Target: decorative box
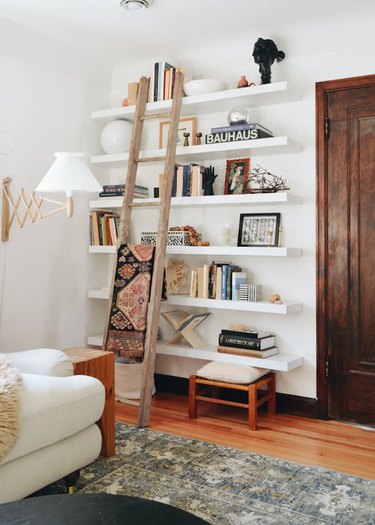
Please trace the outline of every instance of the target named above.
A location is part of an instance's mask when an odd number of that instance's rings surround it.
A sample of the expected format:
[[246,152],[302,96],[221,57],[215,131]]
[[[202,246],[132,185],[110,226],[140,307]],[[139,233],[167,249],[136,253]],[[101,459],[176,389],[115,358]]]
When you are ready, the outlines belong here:
[[[191,246],[189,239],[188,232],[184,231],[169,231],[167,238],[167,246]],[[141,244],[156,244],[157,232],[141,232]]]

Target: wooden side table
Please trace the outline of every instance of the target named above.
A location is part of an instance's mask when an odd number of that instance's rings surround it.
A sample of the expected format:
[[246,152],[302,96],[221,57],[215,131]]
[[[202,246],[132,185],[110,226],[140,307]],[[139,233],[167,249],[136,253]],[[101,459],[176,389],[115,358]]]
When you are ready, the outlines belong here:
[[72,361],[75,375],[87,375],[96,378],[102,382],[105,388],[105,407],[101,419],[97,422],[102,434],[102,444],[101,455],[108,457],[115,455],[115,399],[114,376],[114,353],[110,352],[85,348],[70,348],[63,351],[69,356]]

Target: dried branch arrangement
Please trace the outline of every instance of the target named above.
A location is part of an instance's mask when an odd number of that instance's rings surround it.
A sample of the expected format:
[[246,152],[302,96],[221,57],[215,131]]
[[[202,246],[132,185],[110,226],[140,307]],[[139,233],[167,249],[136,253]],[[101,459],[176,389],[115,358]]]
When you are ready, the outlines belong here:
[[264,168],[259,165],[251,169],[248,185],[248,192],[253,193],[263,193],[270,192],[285,191],[290,189],[286,184],[286,180],[279,176],[272,174],[268,170]]

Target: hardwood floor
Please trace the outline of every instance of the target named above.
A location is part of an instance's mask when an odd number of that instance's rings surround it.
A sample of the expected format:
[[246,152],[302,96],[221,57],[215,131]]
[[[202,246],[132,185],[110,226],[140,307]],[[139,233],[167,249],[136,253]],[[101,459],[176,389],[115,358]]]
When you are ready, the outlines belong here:
[[[258,431],[250,431],[247,426],[247,415],[245,409],[201,403],[198,404],[198,419],[188,420],[188,401],[186,396],[160,392],[153,397],[151,416],[149,428],[155,430],[187,437],[293,461],[301,464],[324,466],[340,472],[359,476],[375,480],[375,430],[339,422],[318,420],[280,414],[269,416],[265,413],[258,414]],[[137,425],[137,407],[116,403],[116,420],[128,424]]]

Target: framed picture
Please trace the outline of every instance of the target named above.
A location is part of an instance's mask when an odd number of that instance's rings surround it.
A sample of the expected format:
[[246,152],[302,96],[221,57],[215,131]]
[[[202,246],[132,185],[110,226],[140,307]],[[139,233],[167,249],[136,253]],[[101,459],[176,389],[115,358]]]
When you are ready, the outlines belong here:
[[239,194],[246,193],[248,185],[250,162],[250,158],[244,158],[242,159],[235,159],[226,161],[226,172],[224,190],[224,194]]
[[248,214],[240,214],[240,220],[237,246],[241,247],[254,246],[278,246],[279,233],[281,214],[279,213],[268,213]]
[[[184,139],[183,133],[190,133],[189,139],[189,145],[196,145],[196,117],[187,117],[179,120],[179,123],[177,139],[177,146],[183,146],[185,137]],[[167,148],[167,143],[170,124],[170,121],[164,121],[160,122],[159,137],[159,148]]]

